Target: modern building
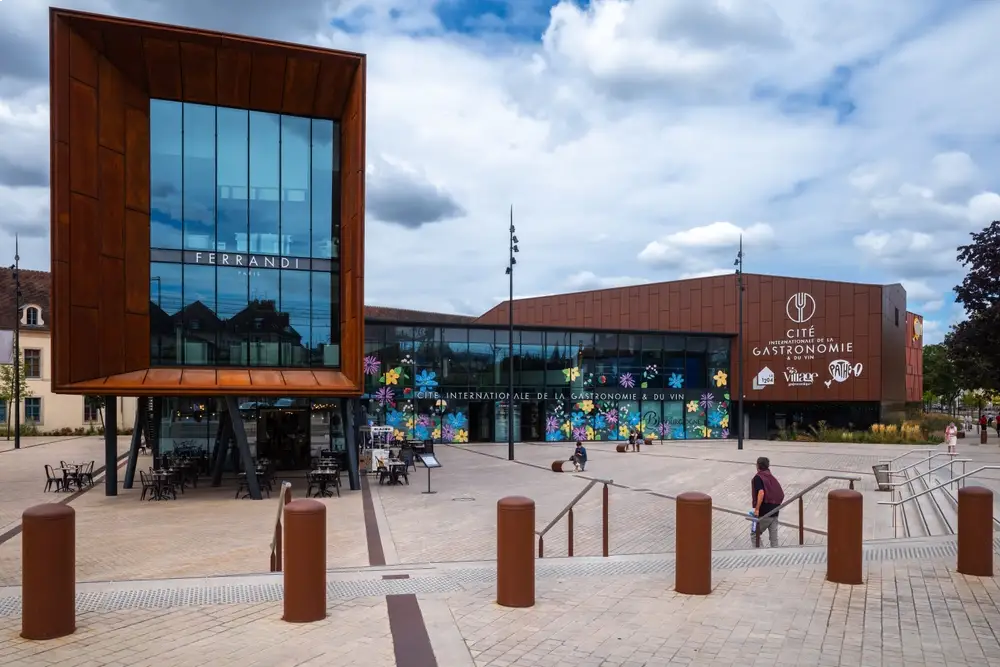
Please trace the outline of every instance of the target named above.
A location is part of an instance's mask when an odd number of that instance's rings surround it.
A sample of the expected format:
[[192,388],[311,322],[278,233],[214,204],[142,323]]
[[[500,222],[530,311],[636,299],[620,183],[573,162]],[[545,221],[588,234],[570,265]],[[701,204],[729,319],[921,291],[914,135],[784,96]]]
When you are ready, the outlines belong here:
[[[16,289],[11,271],[1,270],[0,275],[0,365],[13,365],[15,329],[19,330],[20,363],[24,373],[27,394],[21,401],[22,432],[36,432],[42,434],[64,434],[94,432],[103,426],[104,416],[100,401],[79,395],[56,394],[52,390],[51,380],[52,376],[49,293],[50,277],[48,272],[20,270],[20,283],[22,302],[19,309],[15,300]],[[117,411],[119,428],[132,427],[135,416],[135,400],[119,398]],[[12,402],[0,401],[0,434],[14,429],[14,407]],[[15,327],[15,318],[19,319],[19,327]],[[0,386],[0,393],[5,393],[5,388]]]
[[[165,442],[195,446],[216,442],[213,474],[218,481],[231,442],[250,477],[255,455],[300,468],[316,447],[339,446],[349,454],[350,424],[362,393],[365,128],[365,56],[355,54],[57,9],[50,9],[51,148],[52,390],[58,394],[140,397],[142,428],[151,432],[154,448]],[[135,468],[134,452],[125,475],[128,486]],[[353,486],[357,485],[357,465],[347,465]]]
[[745,403],[745,435],[755,438],[773,437],[783,430],[808,427],[823,420],[832,425],[857,428],[904,419],[907,403],[919,404],[922,387],[922,318],[906,311],[906,293],[901,285],[870,285],[748,274],[744,276],[744,376],[739,384],[736,275],[722,276],[514,300],[514,359],[509,358],[509,303],[503,302],[481,316],[458,321],[428,313],[369,311],[365,337],[365,404],[371,419],[397,427],[397,437],[435,437],[448,442],[506,440],[509,373],[514,372],[514,436],[526,440],[622,440],[637,427],[648,437],[673,439],[726,438],[737,434],[736,402],[741,389]]

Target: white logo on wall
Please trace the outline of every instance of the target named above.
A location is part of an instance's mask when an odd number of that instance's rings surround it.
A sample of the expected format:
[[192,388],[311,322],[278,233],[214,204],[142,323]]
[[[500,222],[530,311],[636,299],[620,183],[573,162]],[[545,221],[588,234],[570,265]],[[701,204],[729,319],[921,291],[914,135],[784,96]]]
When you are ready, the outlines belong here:
[[789,387],[800,386],[811,386],[819,374],[812,372],[808,372],[804,373],[799,371],[793,367],[788,367],[783,375]]
[[766,386],[773,386],[775,383],[775,376],[773,371],[765,365],[753,379],[753,390],[759,390]]
[[786,304],[786,314],[792,322],[801,324],[809,321],[815,315],[816,309],[816,302],[814,298],[810,293],[800,292],[792,295],[788,300]]
[[824,382],[828,389],[834,381],[842,383],[852,377],[860,377],[863,371],[863,364],[859,362],[854,364],[847,360],[840,359],[830,362],[829,369],[831,379]]

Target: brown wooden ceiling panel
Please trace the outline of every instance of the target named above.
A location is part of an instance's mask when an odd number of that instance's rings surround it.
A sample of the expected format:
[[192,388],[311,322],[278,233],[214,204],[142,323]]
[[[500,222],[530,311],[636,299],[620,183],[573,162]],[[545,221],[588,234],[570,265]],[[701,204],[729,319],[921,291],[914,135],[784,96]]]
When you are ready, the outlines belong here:
[[284,386],[284,383],[281,371],[277,370],[255,369],[249,369],[251,384],[255,386],[268,387],[274,388],[275,387]]
[[282,108],[286,62],[286,56],[270,50],[253,52],[252,59],[250,84],[250,107],[257,110],[280,113]]
[[327,388],[337,390],[344,390],[350,387],[350,383],[343,373],[327,370],[313,369],[313,374],[321,390]]
[[149,93],[150,98],[174,100],[181,100],[183,95],[180,52],[179,43],[175,40],[167,40],[149,37],[145,37],[143,41]]
[[182,371],[181,384],[187,387],[203,387],[207,388],[214,387],[218,381],[215,369],[203,369],[187,368]]
[[184,100],[188,102],[211,105],[215,105],[217,98],[217,89],[216,80],[217,70],[215,48],[192,42],[181,42],[180,47],[182,82],[182,95]]
[[250,107],[250,95],[251,57],[249,52],[226,48],[217,48],[216,76],[217,104],[221,106],[244,108]]
[[144,381],[144,385],[163,386],[176,386],[180,384],[182,373],[181,369],[173,368],[155,368],[147,371]]
[[54,160],[51,179],[52,203],[54,207],[52,223],[52,248],[54,261],[68,261],[70,253],[70,198],[69,147],[68,143],[59,142],[54,145]]
[[141,34],[118,26],[108,26],[103,27],[104,36],[104,57],[121,72],[124,80],[131,85],[126,87],[145,93],[148,89],[145,55]]
[[282,377],[284,384],[290,388],[296,388],[300,389],[309,388],[314,388],[318,386],[317,380],[311,370],[304,369],[302,370],[286,370],[282,371]]
[[[51,295],[52,311],[51,316],[54,322],[71,322],[70,315],[70,268],[68,263],[64,261],[52,261]],[[52,330],[52,373],[54,382],[63,385],[71,381],[69,376],[70,364],[70,337],[68,327],[60,329],[54,326]],[[64,258],[69,259],[67,254]]]
[[319,118],[340,119],[342,115],[353,76],[358,67],[357,62],[326,60],[321,64],[314,103],[313,116]]
[[320,66],[316,60],[289,56],[285,70],[283,98],[283,113],[304,116],[312,116],[314,103]]

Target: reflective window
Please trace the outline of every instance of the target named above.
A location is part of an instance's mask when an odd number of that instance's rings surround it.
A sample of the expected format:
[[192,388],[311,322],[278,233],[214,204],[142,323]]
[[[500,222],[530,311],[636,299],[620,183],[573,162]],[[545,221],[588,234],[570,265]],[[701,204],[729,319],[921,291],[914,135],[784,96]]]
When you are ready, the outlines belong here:
[[340,361],[339,203],[338,130],[332,121],[151,99],[150,113],[151,189],[151,350],[153,365],[198,365],[288,367],[338,367]]
[[156,248],[177,249],[182,248],[182,173],[182,104],[157,100],[150,100],[150,224],[151,246]]

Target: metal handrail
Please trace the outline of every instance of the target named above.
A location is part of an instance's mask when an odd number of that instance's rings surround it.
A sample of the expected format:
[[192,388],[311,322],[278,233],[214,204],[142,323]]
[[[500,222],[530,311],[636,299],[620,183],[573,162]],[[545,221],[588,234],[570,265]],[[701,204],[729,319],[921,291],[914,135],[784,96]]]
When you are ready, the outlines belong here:
[[898,506],[927,494],[935,490],[945,488],[955,483],[977,474],[985,470],[1000,470],[1000,465],[987,465],[965,473],[957,477],[953,477],[947,481],[926,489],[911,496],[895,501],[879,501],[878,504],[883,505],[890,505],[894,507]]
[[287,481],[283,481],[279,489],[279,500],[277,514],[270,546],[271,553],[270,558],[270,564],[271,572],[281,572],[283,568],[283,553],[282,518],[284,506],[291,501],[291,483]]
[[933,451],[933,448],[937,445],[927,445],[921,448],[912,449],[906,452],[891,459],[880,459],[878,463],[888,463],[890,464],[911,454],[919,452],[924,452]]
[[955,453],[947,452],[937,452],[936,454],[930,455],[925,459],[916,462],[898,470],[890,470],[887,472],[891,475],[898,474],[925,463],[930,467],[930,461],[941,456],[955,456]]
[[[854,483],[861,480],[861,476],[851,475],[827,475],[799,491],[776,508],[759,517],[752,515],[746,515],[744,518],[749,521],[759,521],[778,513],[793,502],[798,501],[799,517],[799,544],[804,545],[804,507],[803,496],[827,481],[834,480],[840,480],[849,481],[849,488],[854,490]],[[760,532],[758,531],[756,536],[757,546],[760,547]]]
[[538,558],[544,558],[544,537],[563,517],[568,515],[568,557],[574,557],[574,523],[573,508],[596,484],[603,484],[602,510],[602,550],[604,558],[609,556],[609,533],[608,529],[609,503],[609,485],[613,484],[613,480],[593,479],[540,531],[534,531],[538,537]]
[[898,482],[888,482],[884,485],[895,487],[904,486],[933,473],[943,468],[953,466],[954,463],[968,463],[973,461],[970,459],[961,459],[953,458],[947,462],[934,468],[921,473],[913,477],[908,477],[906,480]]

